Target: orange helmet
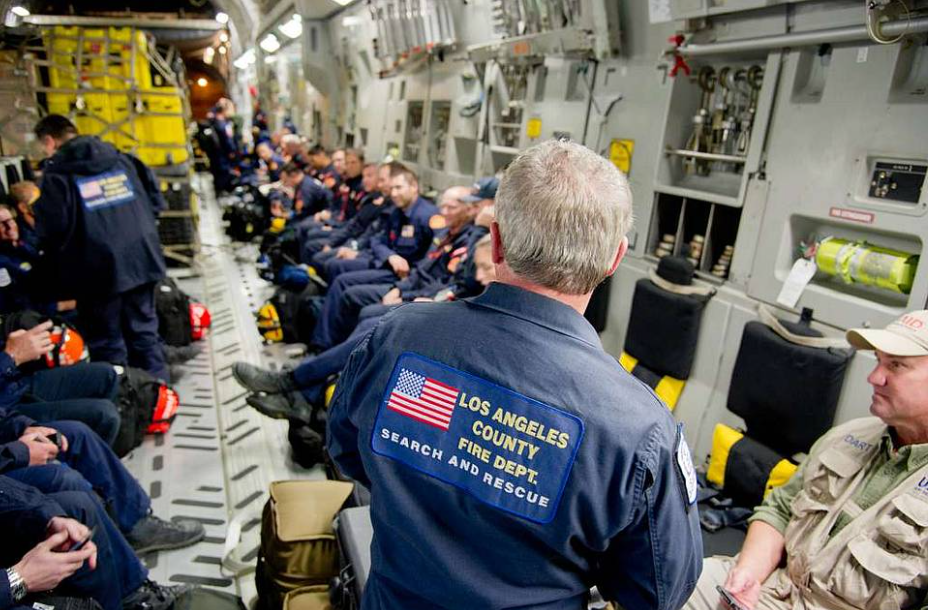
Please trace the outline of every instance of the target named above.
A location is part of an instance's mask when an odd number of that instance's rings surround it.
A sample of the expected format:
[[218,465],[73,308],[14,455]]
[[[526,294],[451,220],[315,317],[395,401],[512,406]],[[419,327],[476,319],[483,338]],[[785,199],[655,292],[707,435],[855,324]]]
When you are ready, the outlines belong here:
[[49,369],[61,366],[69,366],[89,359],[89,352],[82,337],[77,331],[66,324],[52,327],[50,334],[53,346],[52,350],[45,354],[45,361]]
[[207,307],[201,303],[191,302],[189,306],[189,311],[191,327],[191,336],[192,340],[196,341],[205,337],[207,331],[211,325],[211,316]]

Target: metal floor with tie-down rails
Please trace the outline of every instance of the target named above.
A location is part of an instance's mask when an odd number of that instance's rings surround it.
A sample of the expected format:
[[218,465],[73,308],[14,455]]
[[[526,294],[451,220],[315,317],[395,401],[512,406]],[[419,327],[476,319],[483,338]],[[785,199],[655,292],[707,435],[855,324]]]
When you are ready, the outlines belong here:
[[143,558],[152,579],[165,584],[188,583],[240,594],[249,607],[256,596],[253,571],[237,577],[222,570],[228,529],[241,530],[240,557],[243,562],[254,562],[258,553],[260,512],[268,496],[268,486],[273,480],[325,478],[321,465],[309,471],[291,462],[286,422],[265,417],[246,404],[246,392],[232,377],[231,366],[241,360],[276,369],[287,361],[294,366],[298,361],[287,357],[293,346],[264,346],[255,326],[253,313],[272,292],[271,286],[256,275],[257,246],[231,243],[222,230],[220,207],[208,178],[198,177],[194,184],[200,198],[200,235],[203,247],[192,268],[171,269],[169,273],[192,299],[206,304],[213,318],[209,335],[197,344],[203,349],[197,357],[172,369],[172,384],[180,396],[180,407],[169,433],[151,437],[122,460],[151,496],[154,514],[166,519],[185,517],[198,520],[206,527],[206,539],[190,548],[149,554]]

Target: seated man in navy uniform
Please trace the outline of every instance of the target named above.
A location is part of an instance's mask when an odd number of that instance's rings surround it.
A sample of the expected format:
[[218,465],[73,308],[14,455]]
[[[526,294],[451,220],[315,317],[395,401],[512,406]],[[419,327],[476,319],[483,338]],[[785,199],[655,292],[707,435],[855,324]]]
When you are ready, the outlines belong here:
[[629,187],[623,175],[606,160],[576,143],[550,140],[517,156],[500,183],[491,234],[498,281],[477,298],[447,303],[411,303],[388,313],[352,354],[339,381],[328,415],[327,449],[340,471],[370,488],[373,531],[370,574],[362,600],[362,609],[584,609],[591,585],[624,608],[676,609],[685,602],[701,573],[702,545],[696,507],[696,477],[682,432],[657,397],[603,350],[598,335],[582,315],[596,286],[615,270],[626,250],[632,211]]
[[142,368],[157,378],[168,380],[169,375],[160,341],[154,299],[156,283],[165,276],[165,270],[156,223],[156,213],[165,207],[155,176],[138,159],[122,153],[95,137],[78,135],[75,126],[64,116],[48,115],[35,126],[35,133],[49,157],[41,184],[42,195],[35,205],[38,232],[43,249],[58,272],[55,284],[66,297],[77,299],[81,330],[87,342],[93,359]]
[[271,147],[270,143],[263,141],[254,148],[259,161],[258,170],[259,175],[267,179],[268,182],[277,182],[280,178],[280,173],[285,163],[283,159],[279,154],[275,153]]
[[35,244],[21,238],[21,226],[13,210],[7,206],[0,203],[0,315],[28,309],[47,315],[55,315],[73,311],[76,305],[75,301],[71,300],[56,301],[49,298],[47,288],[51,278],[43,272],[44,259]]
[[[337,278],[327,297],[328,302],[335,305],[326,311],[331,315],[327,318],[321,316],[317,325],[318,335],[326,337],[328,344],[318,344],[329,347],[345,340],[357,324],[361,309],[366,306],[375,304],[396,305],[419,296],[430,296],[438,290],[431,290],[429,286],[446,283],[466,253],[478,208],[476,204],[461,200],[470,192],[468,187],[459,186],[447,189],[442,195],[440,202],[441,217],[433,219],[431,225],[445,227],[433,239],[433,244],[422,258],[414,264],[404,277],[399,277],[394,270],[387,268],[345,273]],[[339,295],[336,303],[335,294]]]
[[281,182],[292,190],[293,194],[291,210],[294,218],[298,219],[310,216],[323,209],[329,209],[335,196],[317,180],[307,175],[295,164],[291,162],[285,165],[281,171]]
[[[0,476],[0,518],[8,532],[0,556],[0,566],[11,566],[0,570],[0,610],[4,610],[20,603],[31,603],[31,595],[54,589],[57,598],[64,595],[93,598],[106,610],[168,610],[177,597],[190,589],[189,585],[162,586],[148,579],[148,573],[93,492],[77,491],[64,491],[48,494],[4,476]],[[72,547],[84,540],[88,540],[78,551]]]
[[40,191],[35,183],[27,180],[16,183],[10,186],[10,197],[15,208],[20,239],[34,248],[38,248],[38,237],[35,230],[35,217],[33,211],[33,206],[40,196]]
[[379,180],[379,170],[377,164],[366,164],[362,170],[360,188],[352,193],[350,205],[356,210],[351,216],[338,226],[327,226],[317,231],[306,231],[298,236],[301,262],[310,263],[316,255],[323,251],[331,251],[333,247],[339,247],[351,240],[359,238],[377,215],[384,198],[378,190]]
[[316,347],[328,348],[342,341],[347,335],[344,324],[340,319],[343,294],[350,286],[404,279],[432,246],[435,231],[444,229],[445,223],[436,206],[420,196],[417,175],[403,165],[395,165],[391,174],[390,197],[394,205],[394,210],[379,235],[372,238],[370,248],[367,252],[349,260],[333,260],[326,264],[326,272],[330,285],[314,330],[312,341]]

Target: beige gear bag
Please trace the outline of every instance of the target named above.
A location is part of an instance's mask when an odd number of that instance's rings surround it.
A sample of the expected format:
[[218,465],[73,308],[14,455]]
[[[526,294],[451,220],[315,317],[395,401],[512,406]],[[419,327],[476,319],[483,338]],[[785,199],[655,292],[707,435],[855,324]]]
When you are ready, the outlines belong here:
[[255,577],[259,596],[259,608],[280,609],[287,594],[299,588],[315,585],[328,585],[329,581],[338,574],[339,566],[338,547],[333,528],[333,520],[353,489],[353,483],[337,481],[316,481],[301,480],[273,482],[270,486],[270,498],[264,508],[261,527],[261,541]]

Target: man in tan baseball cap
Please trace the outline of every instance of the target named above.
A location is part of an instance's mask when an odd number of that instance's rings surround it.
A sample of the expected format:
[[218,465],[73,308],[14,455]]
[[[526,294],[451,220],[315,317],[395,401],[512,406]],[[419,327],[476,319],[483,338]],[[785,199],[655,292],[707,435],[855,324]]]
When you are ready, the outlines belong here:
[[755,510],[740,554],[735,558],[717,557],[706,559],[697,587],[684,610],[729,610],[714,585],[721,585],[743,608],[770,610],[841,610],[891,607],[906,610],[928,607],[928,564],[924,555],[928,544],[928,331],[928,311],[922,310],[904,314],[884,329],[851,329],[846,339],[859,350],[874,350],[877,362],[867,379],[873,389],[870,411],[874,416],[851,420],[834,428],[817,441],[790,482],[773,490]]
[[928,310],[920,310],[904,314],[884,329],[852,329],[848,331],[846,336],[849,343],[859,350],[876,350],[897,356],[923,356],[928,355]]

